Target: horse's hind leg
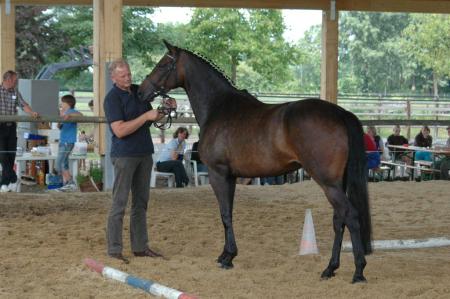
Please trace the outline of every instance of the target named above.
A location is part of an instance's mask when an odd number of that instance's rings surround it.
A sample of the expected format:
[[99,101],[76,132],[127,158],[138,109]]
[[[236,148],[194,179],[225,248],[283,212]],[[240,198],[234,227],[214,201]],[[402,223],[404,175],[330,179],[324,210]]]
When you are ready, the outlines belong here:
[[222,268],[228,269],[233,267],[232,259],[237,255],[237,248],[234,235],[232,223],[232,217],[234,196],[236,184],[236,178],[231,176],[224,175],[212,169],[209,169],[209,179],[212,187],[218,200],[225,236],[225,243],[223,251],[216,262],[220,263]]
[[333,244],[332,255],[328,267],[322,272],[322,278],[329,278],[333,276],[335,271],[339,266],[339,262],[344,229],[344,225],[349,229],[350,235],[352,241],[355,264],[355,271],[352,282],[365,282],[366,280],[362,273],[366,264],[362,244],[357,210],[352,206],[344,192],[340,186],[328,186],[324,188],[326,196],[334,208],[333,223],[335,234],[335,239]]
[[344,219],[343,215],[339,215],[335,209],[333,217],[333,226],[335,234],[335,238],[333,243],[332,254],[329,264],[325,270],[322,273],[321,277],[324,279],[328,279],[334,276],[334,271],[338,269],[340,265],[340,255],[341,247],[344,231]]

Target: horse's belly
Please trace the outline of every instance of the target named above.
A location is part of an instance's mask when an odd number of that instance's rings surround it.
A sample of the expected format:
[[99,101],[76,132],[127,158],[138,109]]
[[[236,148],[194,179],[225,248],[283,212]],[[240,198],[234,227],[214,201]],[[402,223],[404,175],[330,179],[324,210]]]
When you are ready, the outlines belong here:
[[260,177],[275,176],[287,173],[295,170],[301,167],[300,163],[297,161],[282,161],[274,159],[261,160],[259,159],[249,159],[246,161],[236,161],[233,163],[231,163],[231,169],[233,174],[238,177]]

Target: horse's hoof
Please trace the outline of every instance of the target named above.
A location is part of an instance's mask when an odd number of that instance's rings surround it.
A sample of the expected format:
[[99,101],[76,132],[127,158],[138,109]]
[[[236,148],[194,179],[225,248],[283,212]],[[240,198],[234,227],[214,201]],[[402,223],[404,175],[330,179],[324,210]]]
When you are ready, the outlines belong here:
[[354,276],[352,282],[353,284],[358,283],[367,283],[367,281],[365,277],[361,275],[362,276]]
[[232,263],[230,264],[220,264],[220,268],[227,270],[232,269],[234,267]]
[[217,259],[217,263],[218,263],[222,264],[223,262],[226,258],[226,254],[225,252],[221,254]]
[[335,276],[335,275],[334,271],[327,268],[327,269],[324,270],[321,275],[321,279],[323,280],[327,280]]

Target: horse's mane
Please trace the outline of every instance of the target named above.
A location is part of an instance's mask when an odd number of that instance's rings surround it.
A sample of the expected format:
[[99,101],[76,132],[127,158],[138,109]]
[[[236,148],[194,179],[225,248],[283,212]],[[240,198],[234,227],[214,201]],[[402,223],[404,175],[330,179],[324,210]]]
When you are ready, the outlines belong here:
[[229,83],[229,85],[237,90],[239,90],[236,86],[235,84],[230,77],[226,75],[222,69],[213,62],[206,57],[199,53],[189,50],[182,48],[177,48],[199,59],[203,62],[210,66],[215,72],[227,82]]
[[235,84],[231,78],[225,74],[223,70],[213,62],[206,57],[200,53],[192,51],[187,49],[176,47],[179,50],[184,51],[184,52],[197,58],[201,61],[210,66],[213,70],[214,71],[232,87],[235,91],[248,98],[255,99],[256,99],[256,97],[249,93],[248,90],[244,89],[239,89]]

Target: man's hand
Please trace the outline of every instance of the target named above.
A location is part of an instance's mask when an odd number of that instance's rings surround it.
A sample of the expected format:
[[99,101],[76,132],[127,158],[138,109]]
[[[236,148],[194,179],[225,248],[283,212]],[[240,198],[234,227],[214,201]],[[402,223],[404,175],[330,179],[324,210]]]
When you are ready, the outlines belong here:
[[164,117],[164,114],[160,113],[156,108],[145,113],[146,119],[150,121],[158,121]]
[[31,116],[35,118],[39,118],[39,113],[34,111],[33,110],[30,114]]
[[177,108],[177,104],[175,99],[173,98],[167,98],[164,103],[167,108]]

